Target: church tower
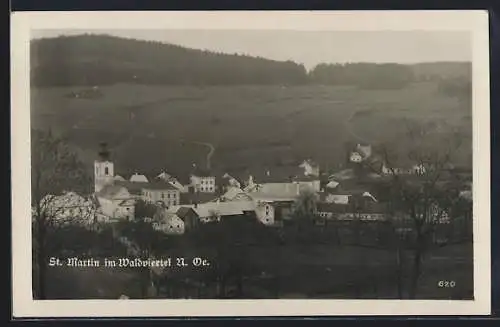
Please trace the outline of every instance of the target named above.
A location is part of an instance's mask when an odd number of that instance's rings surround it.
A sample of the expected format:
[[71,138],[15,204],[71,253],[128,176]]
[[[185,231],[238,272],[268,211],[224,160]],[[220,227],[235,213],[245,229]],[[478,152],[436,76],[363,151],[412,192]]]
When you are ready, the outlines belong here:
[[104,186],[112,183],[114,175],[114,164],[110,160],[110,153],[105,142],[100,144],[101,149],[98,153],[98,159],[94,161],[94,173],[95,193],[99,192]]

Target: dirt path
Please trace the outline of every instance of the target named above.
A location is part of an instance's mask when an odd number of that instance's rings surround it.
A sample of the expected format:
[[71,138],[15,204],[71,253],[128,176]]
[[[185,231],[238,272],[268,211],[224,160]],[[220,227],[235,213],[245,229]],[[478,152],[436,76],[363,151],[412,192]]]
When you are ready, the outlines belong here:
[[354,129],[351,123],[354,119],[354,116],[359,112],[354,110],[344,122],[344,124],[345,128],[350,135],[354,138],[361,142],[366,143],[371,143],[374,141],[372,140],[368,140],[358,134]]

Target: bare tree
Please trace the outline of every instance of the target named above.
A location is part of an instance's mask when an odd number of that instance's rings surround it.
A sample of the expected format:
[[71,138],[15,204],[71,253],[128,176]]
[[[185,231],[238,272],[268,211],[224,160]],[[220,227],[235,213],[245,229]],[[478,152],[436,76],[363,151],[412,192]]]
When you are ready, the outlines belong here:
[[61,213],[65,209],[65,205],[54,205],[59,197],[63,192],[71,190],[87,195],[90,191],[90,179],[83,165],[64,139],[54,136],[51,131],[42,131],[32,130],[31,164],[32,168],[31,174],[32,192],[32,216],[34,255],[33,260],[34,274],[34,294],[36,298],[46,299],[46,251],[47,233],[50,228],[55,228],[61,221],[57,219]]
[[[381,147],[382,159],[385,169],[382,173],[389,183],[390,203],[387,214],[394,225],[394,231],[399,234],[393,244],[397,247],[398,259],[398,268],[401,274],[401,265],[403,246],[408,247],[412,254],[412,265],[408,293],[409,298],[415,298],[417,294],[418,282],[421,275],[424,256],[435,246],[443,246],[448,243],[436,244],[436,227],[454,217],[450,215],[455,211],[460,201],[458,195],[461,184],[453,175],[448,173],[454,162],[454,156],[462,145],[462,139],[460,130],[450,132],[444,138],[442,134],[438,137],[424,125],[418,124],[407,124],[407,142],[405,151],[393,151],[388,145]],[[401,161],[405,161],[411,165],[402,170]],[[407,231],[409,235],[403,235],[400,231]]]
[[300,232],[305,226],[310,225],[314,222],[317,216],[317,195],[313,192],[309,190],[304,190],[300,192],[298,197],[293,204],[292,212],[292,216],[294,219],[297,227]]

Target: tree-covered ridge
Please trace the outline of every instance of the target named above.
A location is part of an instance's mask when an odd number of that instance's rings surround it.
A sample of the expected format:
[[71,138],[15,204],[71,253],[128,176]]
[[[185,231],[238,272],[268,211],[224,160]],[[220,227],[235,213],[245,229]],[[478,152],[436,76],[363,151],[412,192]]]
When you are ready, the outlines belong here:
[[420,81],[464,77],[470,79],[471,63],[449,62],[426,63],[410,65],[391,63],[378,64],[374,63],[321,63],[308,72],[303,65],[292,61],[279,61],[239,54],[229,54],[188,48],[156,41],[135,40],[105,35],[84,34],[75,36],[64,36],[33,40],[31,44],[31,78],[33,86],[64,86],[109,85],[119,83],[132,83],[166,85],[294,85],[312,84],[333,85],[350,85],[365,89],[399,89],[410,83]]
[[37,86],[100,85],[119,83],[127,83],[189,85],[265,84],[298,84],[306,82],[307,74],[304,66],[290,61],[282,62],[236,54],[232,55],[192,49],[153,41],[141,41],[102,35],[82,35],[33,40],[31,47],[32,71],[32,83]]

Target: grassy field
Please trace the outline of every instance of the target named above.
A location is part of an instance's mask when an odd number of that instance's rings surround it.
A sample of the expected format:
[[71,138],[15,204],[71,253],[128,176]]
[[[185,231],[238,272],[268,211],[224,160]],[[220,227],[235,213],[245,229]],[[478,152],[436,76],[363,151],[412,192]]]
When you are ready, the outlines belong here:
[[[82,88],[54,88],[32,89],[31,123],[34,128],[52,127],[54,131],[69,138],[84,160],[90,164],[94,158],[100,141],[107,141],[112,147],[117,173],[129,173],[135,170],[152,173],[164,168],[181,173],[194,162],[204,166],[208,147],[193,142],[208,142],[216,146],[211,166],[224,168],[238,166],[272,166],[288,161],[312,157],[325,167],[337,167],[344,159],[344,142],[368,141],[372,143],[383,143],[400,139],[405,130],[401,120],[446,122],[447,125],[464,127],[467,134],[471,131],[470,108],[463,108],[457,99],[439,94],[435,82],[421,82],[400,90],[360,90],[350,87],[310,86],[284,87],[280,86],[180,87],[129,85],[117,85],[100,87],[103,97],[88,99],[67,97],[71,91],[80,91]],[[464,157],[471,157],[468,150]]]

